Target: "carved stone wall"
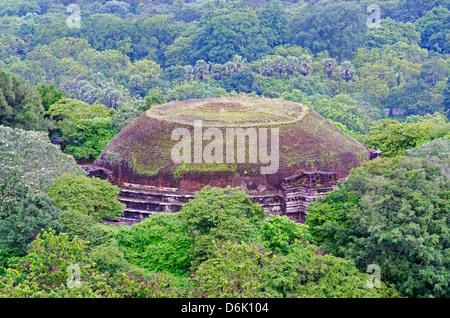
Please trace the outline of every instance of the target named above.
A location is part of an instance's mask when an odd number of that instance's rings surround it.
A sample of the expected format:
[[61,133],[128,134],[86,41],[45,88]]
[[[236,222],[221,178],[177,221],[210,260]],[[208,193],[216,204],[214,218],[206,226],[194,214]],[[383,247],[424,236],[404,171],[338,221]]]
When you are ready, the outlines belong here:
[[[337,178],[335,173],[325,172],[304,172],[299,174],[284,178],[280,185],[282,190],[278,194],[256,195],[251,195],[252,202],[260,204],[264,209],[268,215],[284,215],[297,222],[304,222],[308,213],[307,207],[309,203],[328,192],[337,188]],[[127,206],[120,220],[124,222],[139,222],[154,213],[175,213],[181,210],[182,205],[194,197],[194,193],[181,193],[178,188],[159,187],[136,184],[122,183],[120,195],[118,199]],[[95,170],[91,170],[90,176],[104,178],[109,174]]]
[[310,203],[311,202],[331,191],[337,188],[337,177],[335,173],[331,172],[305,172],[282,179],[281,187],[283,190],[283,199],[285,203],[284,210],[284,214],[289,217],[289,218],[298,222],[304,223],[309,212],[308,212],[307,208]]

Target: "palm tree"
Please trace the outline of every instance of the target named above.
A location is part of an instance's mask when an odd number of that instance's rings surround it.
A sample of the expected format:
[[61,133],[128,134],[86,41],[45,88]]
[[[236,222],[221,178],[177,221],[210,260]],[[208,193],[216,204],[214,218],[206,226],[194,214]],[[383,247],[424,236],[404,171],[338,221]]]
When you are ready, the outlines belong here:
[[130,77],[130,88],[136,90],[140,90],[141,88],[142,82],[143,84],[143,79],[140,75],[136,74]]
[[193,71],[195,76],[196,75],[200,80],[201,81],[203,81],[204,77],[208,72],[209,74],[209,65],[203,60],[198,60],[195,65]]
[[185,80],[188,82],[192,81],[194,78],[194,69],[191,65],[187,65],[184,67],[186,71]]
[[351,80],[352,80],[356,72],[356,71],[353,65],[350,61],[343,61],[341,65],[341,78],[345,80],[347,83]]
[[225,76],[229,77],[230,76],[231,76],[236,69],[237,67],[236,63],[232,62],[233,61],[229,61],[224,64],[225,70]]
[[214,80],[220,80],[225,76],[226,72],[226,67],[222,64],[213,64],[211,68],[211,76],[212,76]]
[[285,59],[286,63],[286,70],[288,74],[288,75],[292,76],[295,72],[300,70],[300,61],[298,57],[293,56],[289,56]]
[[307,55],[304,55],[300,57],[300,65],[299,70],[301,75],[305,76],[309,75],[313,70],[312,65],[311,67],[312,61],[311,56]]
[[397,87],[400,86],[403,79],[403,69],[401,65],[400,64],[396,64],[393,68],[394,73],[395,81]]
[[235,68],[238,72],[239,71],[245,68],[246,63],[246,59],[239,55],[234,55],[232,61],[236,66]]
[[274,71],[273,66],[271,61],[267,59],[264,60],[263,59],[259,68],[259,71],[262,76],[270,77],[272,76]]
[[287,63],[285,58],[281,56],[278,56],[272,63],[275,72],[276,71],[279,75],[280,80],[282,76],[282,73],[286,71],[287,69]]
[[324,73],[328,76],[328,89],[330,92],[330,79],[332,74],[336,68],[337,67],[337,63],[336,59],[330,58],[324,58],[322,64]]

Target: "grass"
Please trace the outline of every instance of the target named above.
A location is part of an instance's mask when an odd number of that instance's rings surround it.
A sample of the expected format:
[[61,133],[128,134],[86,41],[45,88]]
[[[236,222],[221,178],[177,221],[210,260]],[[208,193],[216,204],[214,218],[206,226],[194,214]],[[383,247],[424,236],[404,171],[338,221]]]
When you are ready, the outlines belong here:
[[172,102],[158,107],[152,108],[147,111],[147,116],[180,124],[193,124],[194,120],[203,120],[203,126],[210,127],[251,127],[267,125],[275,125],[291,123],[298,121],[305,117],[311,110],[307,107],[300,104],[282,100],[253,97],[229,97],[225,98],[218,98],[203,100]]

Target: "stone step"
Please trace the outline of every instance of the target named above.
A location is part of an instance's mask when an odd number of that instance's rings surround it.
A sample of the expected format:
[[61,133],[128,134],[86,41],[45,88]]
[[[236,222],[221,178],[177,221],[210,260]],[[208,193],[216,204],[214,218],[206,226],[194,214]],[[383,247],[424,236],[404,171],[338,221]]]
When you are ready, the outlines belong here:
[[143,200],[163,202],[178,203],[186,203],[195,196],[190,195],[178,194],[171,194],[152,192],[147,191],[143,190],[127,189],[121,189],[120,197],[125,198],[141,199]]
[[183,203],[175,202],[153,201],[141,199],[118,197],[119,201],[125,204],[128,209],[147,211],[164,212],[177,212],[181,210]]
[[124,221],[140,222],[151,215],[156,214],[171,214],[172,212],[151,211],[147,210],[136,209],[126,208],[123,213],[119,220]]
[[184,203],[176,202],[170,202],[158,200],[149,200],[143,199],[131,198],[119,196],[118,199],[120,201],[124,203],[129,203],[127,202],[134,203],[144,203],[151,204],[166,205],[173,206],[171,205],[182,206],[183,204]]

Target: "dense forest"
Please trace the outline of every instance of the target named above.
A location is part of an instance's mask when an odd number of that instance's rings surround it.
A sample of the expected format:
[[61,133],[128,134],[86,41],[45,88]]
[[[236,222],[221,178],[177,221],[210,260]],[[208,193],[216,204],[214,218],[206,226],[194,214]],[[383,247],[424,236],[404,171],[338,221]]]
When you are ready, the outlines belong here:
[[[62,0],[1,0],[0,13],[0,298],[45,297],[260,297],[275,298],[304,297],[339,298],[450,297],[449,139],[450,95],[450,0],[274,0],[132,0],[114,1]],[[132,226],[111,225],[97,221],[116,219],[125,208],[116,198],[120,189],[107,181],[88,177],[79,164],[93,161],[112,138],[147,109],[171,101],[238,95],[261,96],[303,103],[367,147],[382,150],[383,156],[352,170],[346,181],[339,182],[339,188],[311,204],[305,225],[281,216],[265,217],[263,209],[238,188],[204,188],[177,213],[156,215]],[[375,263],[381,270],[377,287],[367,284],[372,276],[368,268]]]

